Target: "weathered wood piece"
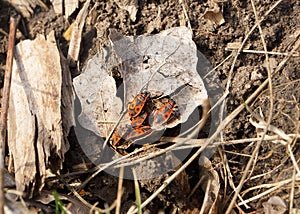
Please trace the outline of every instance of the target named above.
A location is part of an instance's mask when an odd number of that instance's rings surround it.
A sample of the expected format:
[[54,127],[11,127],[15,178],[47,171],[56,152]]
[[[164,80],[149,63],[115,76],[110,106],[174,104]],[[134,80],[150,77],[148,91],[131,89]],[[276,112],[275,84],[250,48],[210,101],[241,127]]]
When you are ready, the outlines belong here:
[[73,91],[71,85],[72,84],[68,67],[64,65],[65,61],[61,57],[55,41],[54,32],[51,32],[46,38],[40,34],[34,41],[27,40],[20,42],[16,47],[15,59],[13,63],[13,71],[10,98],[8,117],[8,144],[10,156],[13,163],[9,167],[10,171],[14,170],[17,190],[26,192],[26,196],[31,197],[43,187],[45,179],[51,175],[53,171],[60,169],[64,159],[64,155],[69,147],[66,137],[73,122]]

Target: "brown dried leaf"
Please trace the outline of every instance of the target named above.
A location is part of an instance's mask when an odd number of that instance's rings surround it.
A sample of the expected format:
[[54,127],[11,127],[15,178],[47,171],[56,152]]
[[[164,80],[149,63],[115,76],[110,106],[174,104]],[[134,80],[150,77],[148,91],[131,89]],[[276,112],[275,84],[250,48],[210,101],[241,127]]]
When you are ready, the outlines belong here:
[[226,22],[225,21],[222,13],[220,10],[220,8],[218,4],[219,3],[213,2],[210,3],[213,5],[213,9],[207,9],[204,14],[203,17],[212,23],[217,26],[221,25]]
[[264,211],[265,214],[281,214],[286,213],[287,209],[287,207],[285,203],[280,197],[276,196],[272,196],[267,202],[263,203]]

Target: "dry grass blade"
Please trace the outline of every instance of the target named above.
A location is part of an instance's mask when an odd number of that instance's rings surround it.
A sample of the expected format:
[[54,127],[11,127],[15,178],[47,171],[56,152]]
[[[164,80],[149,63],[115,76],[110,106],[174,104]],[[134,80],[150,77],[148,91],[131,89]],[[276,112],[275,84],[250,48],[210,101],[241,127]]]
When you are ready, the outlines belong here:
[[208,197],[210,193],[209,194],[211,184],[211,180],[209,178],[208,183],[205,191],[205,195],[204,197],[202,206],[200,211],[199,214],[204,214],[205,212],[206,205],[208,200]]
[[123,192],[123,187],[122,189],[123,185],[124,169],[124,167],[121,167],[120,170],[118,184],[118,190],[117,194],[116,207],[116,213],[119,214],[121,209],[121,200]]
[[293,171],[292,183],[291,186],[290,201],[289,206],[289,210],[292,210],[293,208],[293,204],[295,193],[295,189],[296,177],[295,168]]
[[13,57],[14,52],[15,38],[17,28],[19,17],[11,17],[10,22],[10,28],[8,42],[8,47],[6,65],[6,69],[5,73],[4,82],[3,92],[1,106],[2,106],[1,111],[0,126],[1,124],[0,131],[1,131],[0,138],[1,136],[0,143],[0,214],[4,213],[4,204],[3,181],[4,162],[5,152],[6,131],[7,127],[7,118],[9,103],[9,98],[11,82]]

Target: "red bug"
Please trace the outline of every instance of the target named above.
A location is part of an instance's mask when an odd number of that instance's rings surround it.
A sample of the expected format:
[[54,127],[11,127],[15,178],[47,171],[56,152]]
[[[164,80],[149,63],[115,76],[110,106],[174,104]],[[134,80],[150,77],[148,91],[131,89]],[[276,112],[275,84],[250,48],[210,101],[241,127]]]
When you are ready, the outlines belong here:
[[129,103],[128,108],[128,113],[131,118],[137,117],[141,112],[149,96],[149,93],[145,92],[146,93],[141,93],[139,94]]
[[122,140],[124,141],[127,134],[128,134],[129,130],[127,126],[125,127],[120,127],[119,129],[115,130],[112,136],[112,141],[111,145],[113,148],[117,148],[122,141]]
[[167,122],[169,119],[176,105],[176,102],[174,100],[170,99],[167,103],[158,109],[154,114],[154,123],[160,125]]
[[126,141],[125,139],[128,134],[132,129],[132,127],[128,126],[122,127],[118,129],[113,133],[111,142],[110,144],[112,148],[113,148],[115,152],[119,153],[120,155],[124,155],[128,154],[126,150],[132,145],[132,142],[130,141]]
[[126,141],[132,140],[146,135],[152,131],[152,130],[150,126],[144,126],[140,127],[133,129],[132,130],[127,136],[126,139]]
[[133,128],[142,126],[143,122],[144,123],[148,116],[148,114],[149,113],[145,112],[144,113],[134,118],[132,118],[131,123],[131,127]]

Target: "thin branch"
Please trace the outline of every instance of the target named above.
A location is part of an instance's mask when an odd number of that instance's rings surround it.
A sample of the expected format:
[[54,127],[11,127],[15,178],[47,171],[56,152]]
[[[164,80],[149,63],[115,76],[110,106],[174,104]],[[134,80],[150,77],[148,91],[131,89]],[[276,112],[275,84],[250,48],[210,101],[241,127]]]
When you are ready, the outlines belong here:
[[0,130],[1,134],[0,135],[0,214],[4,213],[4,204],[3,181],[3,174],[4,168],[5,146],[6,140],[7,120],[9,101],[11,82],[12,70],[15,41],[16,31],[19,19],[19,17],[11,17],[10,20],[10,28],[8,42],[8,47],[6,65],[6,69],[4,79],[4,83],[2,100],[1,104],[2,108],[1,107]]

